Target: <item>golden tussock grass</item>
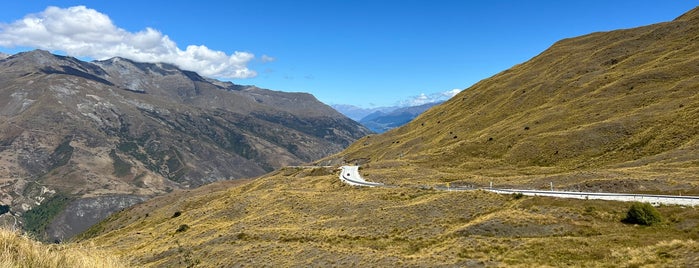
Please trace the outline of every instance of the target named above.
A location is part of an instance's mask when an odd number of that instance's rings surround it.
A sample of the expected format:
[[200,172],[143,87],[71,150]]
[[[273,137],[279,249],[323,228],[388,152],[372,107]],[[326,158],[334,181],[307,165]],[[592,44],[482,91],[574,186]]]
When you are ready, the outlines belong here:
[[117,267],[126,267],[119,259],[104,252],[80,245],[74,244],[43,244],[17,232],[4,229],[0,229],[0,267],[15,268],[30,268],[81,267],[87,268],[102,267],[106,268]]
[[[629,203],[594,200],[572,200],[537,197],[499,195],[481,191],[453,192],[413,188],[358,188],[345,185],[334,175],[305,176],[309,174],[326,174],[307,170],[283,170],[245,184],[213,191],[194,190],[154,199],[116,214],[93,229],[92,237],[83,239],[130,261],[132,265],[150,267],[195,265],[195,267],[248,266],[270,265],[283,267],[294,266],[472,266],[476,265],[536,267],[547,266],[625,266],[634,264],[687,265],[696,252],[695,242],[699,237],[699,208],[685,208],[677,206],[662,206],[658,209],[666,220],[658,226],[644,227],[621,223]],[[183,224],[190,228],[178,231]]]
[[557,190],[682,193],[699,194],[699,53],[699,8],[671,22],[562,40],[532,59],[480,82],[440,106],[434,107],[405,126],[383,134],[364,137],[343,152],[317,162],[359,164],[366,180],[404,186],[400,188],[359,188],[340,183],[335,170],[282,169],[245,184],[227,188],[221,184],[160,197],[115,214],[80,238],[127,259],[136,266],[186,266],[219,267],[235,266],[408,267],[503,267],[691,267],[699,262],[699,207],[662,206],[657,208],[665,221],[650,227],[621,223],[630,204],[620,202],[507,196],[481,191],[436,191],[428,186],[487,186],[547,189],[552,181]]

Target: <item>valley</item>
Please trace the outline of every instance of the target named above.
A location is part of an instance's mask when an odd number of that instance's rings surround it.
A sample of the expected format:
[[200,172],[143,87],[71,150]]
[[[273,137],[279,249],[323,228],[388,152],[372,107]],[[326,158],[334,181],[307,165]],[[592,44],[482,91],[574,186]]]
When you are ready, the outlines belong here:
[[[0,59],[0,103],[0,149],[3,202],[11,202],[11,213],[2,215],[8,224],[19,211],[25,216],[58,219],[62,222],[33,222],[34,231],[49,230],[46,240],[107,253],[133,267],[395,267],[694,267],[699,261],[699,207],[688,203],[654,204],[600,200],[594,197],[664,198],[699,195],[699,6],[673,20],[640,27],[593,33],[561,40],[533,58],[486,78],[397,128],[376,135],[307,94],[279,92],[211,80],[166,64],[146,64],[118,58],[90,63],[37,50]],[[86,224],[64,214],[93,215],[109,210],[104,220]],[[68,226],[85,227],[67,242]],[[28,62],[52,63],[38,68]],[[566,195],[577,198],[557,198],[543,195]]]
[[[193,266],[212,267],[230,265],[311,266],[548,267],[687,267],[699,263],[699,207],[675,205],[648,206],[653,219],[642,224],[631,220],[635,203],[587,199],[569,199],[526,195],[522,193],[499,194],[483,190],[461,191],[440,191],[439,186],[486,188],[546,190],[553,184],[558,191],[606,193],[698,196],[699,106],[699,48],[695,39],[699,30],[699,9],[694,9],[672,21],[638,28],[596,33],[560,41],[532,59],[479,82],[443,104],[430,109],[406,125],[379,135],[365,135],[342,152],[311,162],[318,167],[286,167],[241,184],[218,182],[188,191],[177,191],[118,212],[81,235],[75,243],[93,243],[140,266]],[[350,186],[348,180],[376,187]],[[340,166],[360,166],[338,173]]]

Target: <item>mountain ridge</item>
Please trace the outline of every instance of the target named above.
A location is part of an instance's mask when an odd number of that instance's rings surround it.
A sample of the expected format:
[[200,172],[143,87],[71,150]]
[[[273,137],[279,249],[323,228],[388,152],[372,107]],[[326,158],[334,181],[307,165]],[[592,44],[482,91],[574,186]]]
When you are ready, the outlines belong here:
[[[282,166],[301,164],[338,151],[370,131],[306,93],[289,93],[211,80],[169,64],[155,63],[140,63],[121,58],[114,58],[102,61],[86,62],[71,57],[54,55],[46,51],[36,50],[16,54],[0,60],[0,132],[0,175],[3,179],[1,202],[11,205],[14,215],[24,215],[33,208],[51,207],[50,200],[57,200],[58,209],[49,217],[80,223],[78,215],[105,215],[104,210],[114,211],[151,197],[177,189],[187,189],[220,180],[259,176]],[[36,227],[40,229],[57,230],[48,238],[60,240],[80,231],[62,227],[64,221]],[[67,203],[51,197],[58,194],[69,199]],[[96,210],[89,213],[78,211],[78,207]],[[92,206],[81,203],[84,198],[90,198]],[[101,201],[114,205],[99,207]],[[4,221],[15,221],[6,215]],[[72,211],[71,216],[59,214]]]
[[396,106],[384,107],[364,108],[353,105],[345,104],[334,104],[330,106],[339,112],[352,119],[358,122],[363,118],[372,113],[379,111],[385,112],[389,112],[398,108],[400,108]]

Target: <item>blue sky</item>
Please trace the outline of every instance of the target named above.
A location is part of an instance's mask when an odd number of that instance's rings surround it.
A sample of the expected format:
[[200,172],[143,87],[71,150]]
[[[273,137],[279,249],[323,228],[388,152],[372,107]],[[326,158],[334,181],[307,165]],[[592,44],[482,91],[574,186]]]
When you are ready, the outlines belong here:
[[[429,1],[394,0],[352,1],[315,0],[279,1],[201,1],[12,1],[4,3],[0,18],[0,52],[11,53],[36,48],[42,48],[87,59],[109,57],[113,52],[122,56],[144,47],[151,47],[150,51],[136,54],[137,60],[169,61],[220,79],[282,91],[310,92],[327,104],[350,104],[363,107],[387,106],[434,98],[447,91],[464,88],[537,55],[558,40],[594,32],[641,26],[671,20],[698,5],[699,1]],[[56,29],[72,38],[82,31],[110,29],[116,39],[83,36],[76,39],[57,39],[56,32],[37,34],[36,40],[23,40],[33,36],[17,29],[17,22],[30,15],[41,21],[61,24]],[[90,13],[88,19],[103,16],[101,22],[61,23],[62,18],[68,18],[68,8],[82,5]],[[117,46],[120,42],[137,42],[125,51],[104,46]],[[82,42],[77,47],[65,42]],[[98,46],[92,46],[89,42],[104,42]],[[58,10],[48,10],[47,6],[57,6]],[[107,27],[91,29],[100,25]]]

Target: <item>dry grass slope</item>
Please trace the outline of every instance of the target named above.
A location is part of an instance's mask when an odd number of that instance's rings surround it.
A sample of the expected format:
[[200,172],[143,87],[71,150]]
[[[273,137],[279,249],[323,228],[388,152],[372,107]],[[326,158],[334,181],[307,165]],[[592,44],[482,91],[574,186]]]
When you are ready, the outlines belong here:
[[337,267],[348,266],[376,267],[387,266],[589,266],[685,266],[699,260],[699,208],[663,207],[657,208],[667,220],[656,226],[644,227],[621,223],[629,204],[591,200],[562,200],[538,197],[515,197],[488,193],[483,191],[453,192],[419,189],[354,188],[341,183],[331,169],[310,170],[287,168],[269,176],[236,186],[214,184],[205,188],[158,198],[119,213],[94,228],[85,240],[131,261],[131,265],[151,267],[174,266],[217,267],[270,265],[274,267],[307,266]]
[[478,83],[441,106],[433,108],[408,125],[385,134],[363,138],[341,154],[318,162],[324,164],[359,163],[367,180],[405,186],[400,188],[359,188],[340,183],[335,169],[285,168],[243,184],[217,183],[190,191],[180,191],[140,204],[110,217],[84,234],[80,243],[92,243],[129,260],[131,265],[151,267],[174,266],[218,267],[240,266],[305,267],[422,267],[690,267],[699,264],[699,209],[665,205],[657,208],[664,220],[650,227],[622,223],[630,204],[618,202],[499,195],[482,191],[442,191],[412,187],[418,185],[487,185],[547,188],[552,181],[557,189],[689,193],[699,194],[699,28],[699,9],[695,9],[674,21],[641,28],[593,34],[560,41],[537,57]]
[[48,245],[35,241],[14,231],[0,229],[0,267],[15,268],[25,267],[38,268],[73,267],[78,268],[82,267],[87,268],[101,267],[105,268],[118,267],[126,267],[120,260],[103,252],[87,247],[79,246],[75,244],[55,245],[56,244]]

